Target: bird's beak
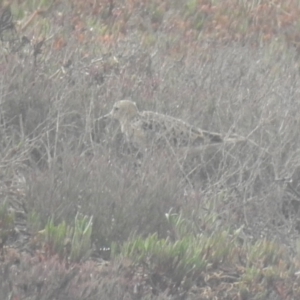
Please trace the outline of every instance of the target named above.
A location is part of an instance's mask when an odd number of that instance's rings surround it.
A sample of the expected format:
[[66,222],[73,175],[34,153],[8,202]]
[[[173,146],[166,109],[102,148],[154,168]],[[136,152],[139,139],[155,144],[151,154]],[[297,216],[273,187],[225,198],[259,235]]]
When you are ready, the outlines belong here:
[[111,118],[112,115],[111,112],[103,116],[101,116],[97,119],[99,120]]

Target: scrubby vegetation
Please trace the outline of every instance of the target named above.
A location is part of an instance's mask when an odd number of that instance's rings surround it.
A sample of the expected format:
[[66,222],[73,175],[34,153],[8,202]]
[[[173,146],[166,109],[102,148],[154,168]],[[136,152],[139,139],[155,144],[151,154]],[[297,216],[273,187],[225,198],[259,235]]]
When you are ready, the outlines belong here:
[[[97,1],[1,1],[0,34],[0,239],[1,256],[0,299],[300,299],[299,267],[300,161],[299,144],[300,97],[299,74],[299,27],[300,5],[297,0],[257,1],[193,1],[121,0]],[[136,155],[121,134],[118,123],[98,118],[110,111],[115,101],[128,98],[136,102],[140,110],[153,110],[182,119],[198,127],[227,136],[245,137],[241,141],[203,146],[191,155],[181,156],[167,148]]]

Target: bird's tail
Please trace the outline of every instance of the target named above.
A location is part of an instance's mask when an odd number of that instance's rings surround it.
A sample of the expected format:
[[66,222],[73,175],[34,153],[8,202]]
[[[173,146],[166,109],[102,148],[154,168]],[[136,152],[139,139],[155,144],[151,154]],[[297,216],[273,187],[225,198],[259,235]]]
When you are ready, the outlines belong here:
[[220,143],[224,142],[224,140],[221,134],[217,133],[215,133],[207,131],[202,131],[203,134],[205,138],[207,138],[211,141],[209,142],[216,143]]

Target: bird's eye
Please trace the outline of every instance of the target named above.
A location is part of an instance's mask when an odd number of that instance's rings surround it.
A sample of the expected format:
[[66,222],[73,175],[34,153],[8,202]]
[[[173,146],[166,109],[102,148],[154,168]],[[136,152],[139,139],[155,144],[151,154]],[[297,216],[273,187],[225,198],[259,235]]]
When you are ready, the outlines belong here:
[[119,107],[114,107],[114,111],[118,111],[119,109]]

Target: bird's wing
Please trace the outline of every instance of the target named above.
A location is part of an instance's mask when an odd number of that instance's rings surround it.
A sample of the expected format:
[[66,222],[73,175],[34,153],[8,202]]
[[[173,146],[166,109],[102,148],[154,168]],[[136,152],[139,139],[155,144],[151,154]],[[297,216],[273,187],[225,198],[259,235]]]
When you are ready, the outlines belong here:
[[158,140],[166,141],[173,146],[177,147],[181,147],[201,145],[205,141],[205,137],[202,130],[190,125],[179,119],[174,118],[169,116],[149,111],[145,111],[141,113],[140,126],[146,131]]

